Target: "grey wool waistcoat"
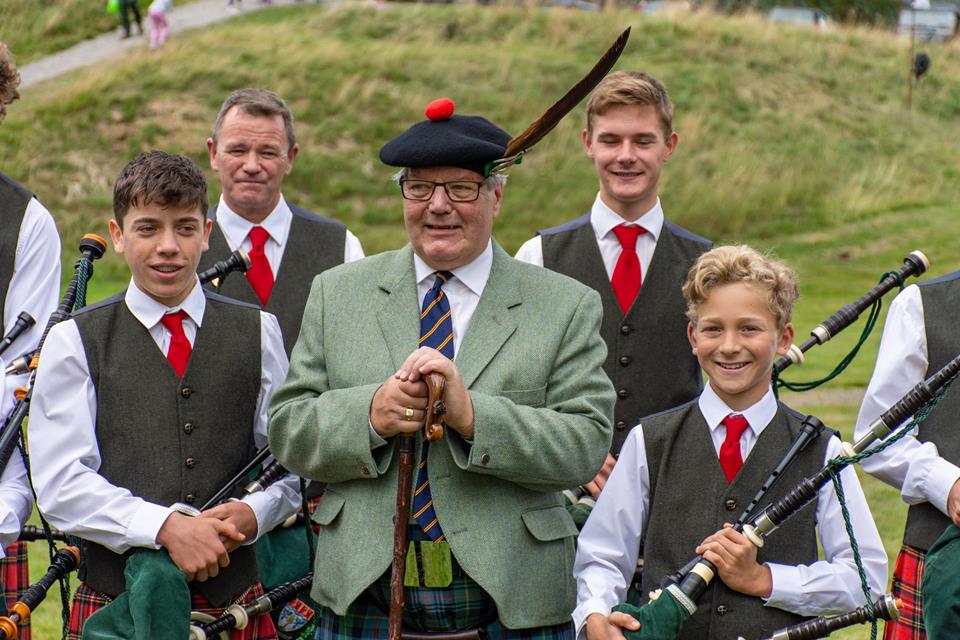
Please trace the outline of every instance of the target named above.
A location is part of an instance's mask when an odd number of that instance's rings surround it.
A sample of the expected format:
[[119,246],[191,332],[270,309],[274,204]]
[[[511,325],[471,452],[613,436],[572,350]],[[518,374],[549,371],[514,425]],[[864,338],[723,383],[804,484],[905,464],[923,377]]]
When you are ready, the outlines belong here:
[[[642,420],[650,477],[650,512],[642,547],[644,551],[643,595],[658,588],[662,579],[683,565],[695,555],[694,550],[704,538],[722,528],[724,522],[734,522],[762,485],[800,431],[803,417],[782,404],[769,425],[764,429],[734,480],[728,485],[718,460],[708,427],[696,401]],[[726,587],[717,576],[700,599],[697,611],[682,627],[680,640],[724,640],[741,635],[748,638],[758,637],[805,619],[792,613],[763,605],[761,599],[736,592]],[[818,560],[815,508],[807,506],[767,539],[757,558],[760,563],[769,561],[789,565],[808,564]],[[830,430],[808,446],[766,497],[771,501],[785,494],[801,480],[822,468]]]
[[[180,380],[144,326],[130,312],[121,293],[101,303],[84,308],[75,315],[97,398],[96,434],[102,462],[98,473],[112,483],[150,502],[161,505],[183,502],[199,507],[228,481],[252,456],[254,449],[253,432],[261,375],[260,312],[257,308],[206,291],[206,308],[184,376]],[[230,554],[230,563],[216,578],[190,585],[216,606],[222,606],[256,582],[258,571],[253,546],[241,546]],[[94,543],[84,544],[85,574],[80,578],[95,590],[113,597],[125,590],[124,573],[126,557]]]
[[[20,230],[29,201],[35,196],[23,186],[0,172],[0,335],[7,329],[3,326],[4,306],[9,285],[14,272],[16,253]],[[37,322],[45,322],[46,319],[37,318]]]
[[[278,318],[288,358],[299,335],[303,312],[313,278],[324,270],[343,263],[346,234],[346,226],[339,222],[318,216],[294,205],[289,205],[293,215],[290,230],[279,269],[275,275],[275,283],[267,304],[263,309],[273,314]],[[210,268],[215,262],[226,259],[231,252],[226,240],[216,221],[216,206],[207,215],[214,223],[209,242],[209,249],[203,254],[199,267],[200,271]],[[260,302],[245,275],[234,273],[229,276],[217,292],[228,297],[259,306]]]
[[[923,310],[928,358],[928,368],[924,377],[928,378],[960,353],[960,334],[956,327],[957,312],[960,308],[960,270],[919,285]],[[960,435],[957,431],[955,418],[960,412],[960,389],[954,384],[919,427],[917,438],[922,442],[933,442],[937,447],[940,456],[955,464],[960,464]],[[927,551],[950,523],[950,519],[927,501],[909,507],[903,544]]]
[[682,296],[681,287],[691,266],[700,255],[711,247],[711,242],[665,221],[639,295],[626,314],[622,312],[605,270],[589,213],[564,225],[541,231],[544,266],[569,276],[600,292],[603,309],[601,334],[608,349],[604,369],[617,391],[614,419],[615,429],[611,451],[618,454],[628,433],[643,417],[684,403],[698,396],[702,387],[701,373],[686,336],[686,304]]

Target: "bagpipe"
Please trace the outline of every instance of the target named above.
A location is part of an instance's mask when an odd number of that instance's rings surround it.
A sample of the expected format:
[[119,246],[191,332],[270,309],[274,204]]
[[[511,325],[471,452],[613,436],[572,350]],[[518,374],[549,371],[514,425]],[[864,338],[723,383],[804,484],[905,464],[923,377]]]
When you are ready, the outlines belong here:
[[[927,416],[960,372],[960,354],[926,380],[916,385],[869,426],[869,431],[855,443],[842,445],[842,455],[826,463],[820,471],[804,479],[775,502],[749,517],[740,529],[745,537],[757,548],[762,548],[766,537],[803,508],[815,500],[821,487],[832,481],[839,484],[839,473],[850,464],[857,462],[884,449],[906,435]],[[638,608],[628,605],[618,605],[613,611],[623,611],[639,619],[642,625],[648,620],[652,627],[666,618],[677,633],[684,621],[696,611],[696,603],[708,588],[716,573],[715,567],[708,561],[700,559],[687,571],[681,570],[664,580],[665,588],[650,595],[650,603]],[[881,617],[868,600],[865,614],[871,622]],[[806,638],[819,636],[804,635],[781,636],[776,638]],[[630,632],[629,637],[644,638],[642,626],[640,632]],[[881,438],[882,443],[871,449],[871,445]],[[812,626],[803,628],[803,633],[811,633]],[[888,437],[899,426],[897,434]]]
[[247,253],[243,250],[237,249],[229,255],[227,259],[216,262],[208,269],[197,274],[201,285],[211,284],[214,288],[219,288],[230,273],[235,272],[244,273],[250,269],[252,263]]
[[86,302],[86,286],[93,273],[93,261],[102,257],[107,247],[106,240],[93,234],[87,234],[82,237],[79,246],[81,256],[75,265],[75,272],[58,307],[48,320],[37,347],[33,353],[29,367],[31,374],[27,387],[17,390],[17,402],[7,418],[0,436],[0,471],[4,470],[20,440],[22,424],[28,413],[41,349],[53,326],[66,319],[78,304],[81,308]]
[[27,589],[22,596],[13,606],[8,616],[0,617],[0,640],[4,640],[17,638],[17,624],[30,618],[31,613],[45,598],[51,586],[71,572],[77,569],[80,559],[79,549],[73,546],[67,546],[57,551],[53,558],[50,566],[42,578]]
[[[775,387],[782,386],[794,391],[805,391],[815,388],[839,375],[851,362],[872,330],[878,318],[883,296],[895,287],[903,288],[903,284],[906,278],[923,274],[929,267],[930,261],[921,251],[915,250],[904,258],[904,264],[898,270],[884,274],[879,283],[855,301],[845,305],[811,330],[809,337],[801,345],[792,344],[785,355],[778,359],[773,368],[773,376]],[[792,383],[779,379],[779,375],[790,366],[803,364],[806,352],[815,346],[824,344],[858,319],[866,309],[870,309],[869,317],[858,342],[829,375],[820,380],[804,383]]]
[[872,622],[874,619],[895,620],[899,618],[899,609],[903,603],[888,593],[872,603],[873,617],[871,617],[870,607],[865,605],[847,613],[832,617],[820,617],[793,625],[777,631],[761,640],[814,640],[827,637],[835,631],[855,625]]
[[27,312],[21,312],[18,316],[13,326],[4,337],[0,341],[0,355],[2,355],[10,345],[26,331],[36,324],[36,320]]
[[245,629],[252,618],[262,614],[267,613],[292,600],[312,586],[313,575],[312,571],[302,578],[279,586],[265,593],[248,606],[243,606],[235,604],[227,607],[219,618],[214,619],[209,616],[202,616],[194,612],[191,623],[189,640],[202,640],[219,637],[219,635],[232,629]]

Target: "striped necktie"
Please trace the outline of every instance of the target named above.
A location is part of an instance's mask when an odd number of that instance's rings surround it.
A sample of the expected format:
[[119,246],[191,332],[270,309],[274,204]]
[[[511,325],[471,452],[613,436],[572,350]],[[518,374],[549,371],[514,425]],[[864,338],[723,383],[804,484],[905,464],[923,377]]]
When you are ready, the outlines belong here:
[[[446,271],[438,271],[433,285],[424,298],[420,317],[421,335],[419,342],[420,346],[434,348],[450,359],[454,358],[453,329],[450,304],[441,287],[454,275]],[[427,462],[429,442],[423,441],[412,508],[414,519],[431,540],[438,542],[444,538],[432,501],[427,470]]]

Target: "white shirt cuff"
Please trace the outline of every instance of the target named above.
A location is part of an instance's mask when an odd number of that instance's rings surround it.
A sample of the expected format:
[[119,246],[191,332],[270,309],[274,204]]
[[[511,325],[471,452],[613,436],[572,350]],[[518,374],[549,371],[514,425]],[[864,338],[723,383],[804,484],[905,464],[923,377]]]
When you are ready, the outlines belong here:
[[790,611],[796,611],[798,606],[806,597],[803,587],[803,581],[797,567],[773,563],[765,563],[770,570],[772,583],[770,598],[762,598],[764,605]]
[[371,450],[381,447],[389,443],[378,434],[373,426],[371,421],[368,418],[369,432],[369,438],[370,446]]
[[242,498],[241,502],[246,503],[253,510],[257,524],[257,535],[252,539],[245,540],[242,544],[243,546],[252,544],[258,540],[264,533],[264,517],[273,506],[276,501],[276,496],[272,495],[266,491],[257,491]]
[[165,507],[145,501],[141,505],[128,525],[126,537],[128,545],[132,547],[141,547],[159,549],[160,545],[156,541],[159,531],[166,520],[174,511],[171,507]]
[[924,480],[924,490],[930,503],[947,516],[947,500],[949,492],[960,476],[960,467],[942,458],[933,459]]
[[609,603],[604,599],[600,597],[594,597],[579,603],[571,616],[575,625],[577,636],[577,640],[586,640],[587,636],[586,631],[586,623],[589,616],[595,613],[599,613],[605,616],[609,616],[613,605]]

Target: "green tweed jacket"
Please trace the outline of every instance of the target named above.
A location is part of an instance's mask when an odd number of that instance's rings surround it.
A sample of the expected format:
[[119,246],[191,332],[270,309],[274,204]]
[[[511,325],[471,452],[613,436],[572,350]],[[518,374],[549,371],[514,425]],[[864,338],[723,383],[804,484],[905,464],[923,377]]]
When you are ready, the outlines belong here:
[[[572,570],[576,528],[557,491],[589,481],[600,468],[611,443],[614,391],[602,368],[606,350],[599,333],[601,306],[597,292],[563,275],[513,260],[495,242],[492,270],[456,360],[474,403],[475,433],[472,445],[448,428],[440,445],[431,447],[428,466],[435,509],[452,550],[463,569],[493,597],[505,626],[521,629],[567,621],[576,601]],[[416,347],[419,339],[419,310],[412,254],[410,246],[326,271],[314,280],[287,380],[276,393],[271,406],[270,445],[278,460],[294,473],[328,483],[327,492],[313,519],[323,525],[319,536],[312,598],[341,616],[362,591],[386,571],[391,563],[398,465],[394,442],[371,451],[368,412],[374,393]]]

